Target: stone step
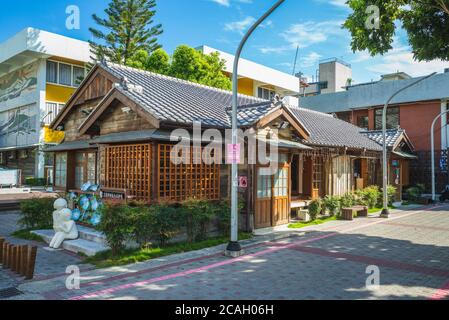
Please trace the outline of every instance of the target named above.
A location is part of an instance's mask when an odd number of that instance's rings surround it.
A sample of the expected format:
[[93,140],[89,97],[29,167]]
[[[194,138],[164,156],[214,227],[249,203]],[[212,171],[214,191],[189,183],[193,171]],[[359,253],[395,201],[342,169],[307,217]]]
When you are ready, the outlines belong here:
[[[99,253],[109,250],[109,247],[103,244],[94,241],[90,241],[82,238],[75,240],[68,240],[63,242],[62,248],[68,251],[76,253],[81,253],[87,256],[93,256]],[[39,236],[43,238],[45,242],[49,244],[53,238],[55,233],[53,230],[38,230],[36,231],[32,231],[32,233]]]
[[102,245],[107,246],[107,243],[106,236],[102,233],[93,229],[82,226],[77,226],[79,233],[79,238],[82,239],[89,241],[95,242]]

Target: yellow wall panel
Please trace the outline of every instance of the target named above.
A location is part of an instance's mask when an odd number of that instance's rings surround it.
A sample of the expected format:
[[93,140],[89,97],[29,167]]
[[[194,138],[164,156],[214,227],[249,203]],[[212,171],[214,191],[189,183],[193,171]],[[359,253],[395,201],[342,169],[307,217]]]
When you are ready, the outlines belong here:
[[46,89],[46,100],[52,102],[66,103],[69,99],[76,89],[68,87],[50,84],[47,84]]
[[51,129],[47,126],[45,126],[44,129],[44,143],[53,144],[57,144],[61,143],[64,139],[65,137],[65,133],[61,131],[56,131]]
[[251,96],[254,96],[254,82],[252,79],[246,78],[241,78],[240,80],[239,78],[238,89],[239,93]]

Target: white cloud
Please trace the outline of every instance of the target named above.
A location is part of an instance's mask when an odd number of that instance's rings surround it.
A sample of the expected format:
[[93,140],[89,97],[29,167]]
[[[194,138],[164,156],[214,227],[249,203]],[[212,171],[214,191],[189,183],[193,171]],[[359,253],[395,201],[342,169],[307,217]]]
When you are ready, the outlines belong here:
[[348,0],[315,0],[318,2],[325,4],[329,4],[336,7],[343,8],[349,8],[349,7],[347,3]]
[[230,0],[209,0],[223,6],[229,7],[230,5]]
[[230,22],[225,24],[225,29],[226,31],[237,32],[241,34],[242,34],[257,20],[253,17],[249,16],[244,19],[240,21]]
[[323,56],[315,52],[310,52],[310,53],[300,59],[300,62],[299,67],[304,68],[306,68],[311,67],[316,65],[322,57]]
[[305,48],[309,46],[327,41],[329,37],[342,36],[344,31],[341,29],[342,21],[328,21],[318,22],[308,21],[308,22],[297,24],[291,25],[290,28],[281,34],[284,39],[288,42],[291,48],[295,48],[298,46],[301,48]]
[[[229,7],[231,6],[231,0],[209,0],[211,1],[218,4],[222,6]],[[252,3],[252,0],[235,0],[235,2],[244,3]]]

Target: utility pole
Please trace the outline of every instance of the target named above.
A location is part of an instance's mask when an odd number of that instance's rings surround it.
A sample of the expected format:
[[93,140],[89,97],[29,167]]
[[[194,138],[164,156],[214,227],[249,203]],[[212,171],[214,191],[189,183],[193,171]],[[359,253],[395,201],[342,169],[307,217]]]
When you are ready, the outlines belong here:
[[383,122],[383,183],[383,210],[380,216],[384,218],[389,218],[390,214],[388,204],[388,170],[387,147],[386,143],[387,137],[386,138],[387,124],[387,110],[390,103],[398,94],[435,75],[436,72],[424,77],[419,79],[404,87],[397,91],[389,98],[384,106],[383,111],[382,124]]
[[[271,15],[285,0],[279,0],[261,17],[254,24],[247,32],[244,36],[237,50],[235,57],[233,69],[232,82],[233,95],[232,100],[232,149],[239,152],[238,141],[238,121],[237,117],[238,105],[238,72],[239,60],[244,46],[251,35],[263,21]],[[238,178],[238,163],[237,159],[232,159],[232,174],[231,179],[232,179],[231,202],[231,240],[227,247],[225,254],[231,257],[238,257],[242,255],[242,249],[238,241],[238,187],[239,183]]]

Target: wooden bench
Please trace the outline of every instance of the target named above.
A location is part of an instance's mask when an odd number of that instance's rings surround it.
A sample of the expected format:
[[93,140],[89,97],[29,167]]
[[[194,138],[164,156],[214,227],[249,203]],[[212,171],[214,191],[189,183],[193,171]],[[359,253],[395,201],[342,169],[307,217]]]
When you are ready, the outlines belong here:
[[358,217],[368,217],[368,207],[364,206],[353,206],[355,207],[347,208],[343,208],[342,210],[342,214],[341,216],[343,220],[353,221],[355,215]]

